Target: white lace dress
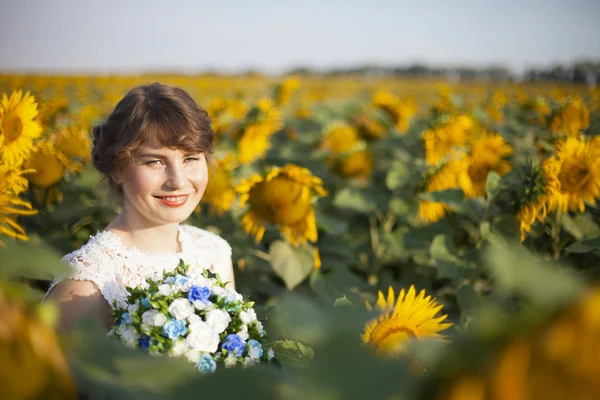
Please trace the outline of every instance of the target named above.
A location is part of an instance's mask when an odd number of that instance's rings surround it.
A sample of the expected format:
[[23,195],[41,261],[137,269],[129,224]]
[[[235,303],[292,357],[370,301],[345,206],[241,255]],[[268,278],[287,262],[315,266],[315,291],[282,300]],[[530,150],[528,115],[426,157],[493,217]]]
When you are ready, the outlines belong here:
[[[188,272],[191,276],[201,274],[204,269],[208,269],[216,273],[225,274],[231,269],[231,247],[224,239],[215,234],[199,228],[181,224],[178,229],[178,235],[181,251],[176,253],[145,252],[133,247],[129,247],[124,244],[118,235],[109,231],[98,232],[95,236],[91,236],[88,242],[79,249],[62,257],[72,268],[71,274],[62,278],[92,281],[98,288],[104,297],[112,307],[115,300],[118,306],[125,306],[129,288],[133,288],[139,285],[143,285],[148,278],[158,279],[162,278],[163,271],[171,271],[175,269],[181,259],[190,266]],[[48,292],[62,279],[60,278],[54,281]]]

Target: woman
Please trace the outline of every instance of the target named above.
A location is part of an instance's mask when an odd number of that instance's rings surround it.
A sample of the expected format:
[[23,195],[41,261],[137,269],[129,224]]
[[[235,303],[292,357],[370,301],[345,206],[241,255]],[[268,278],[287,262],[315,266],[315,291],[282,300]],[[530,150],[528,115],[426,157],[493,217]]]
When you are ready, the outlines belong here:
[[208,181],[208,164],[213,151],[213,134],[209,117],[184,90],[174,87],[155,83],[132,89],[117,105],[105,123],[94,128],[93,164],[108,179],[112,189],[122,201],[122,212],[101,232],[90,238],[87,244],[62,258],[72,266],[72,274],[65,279],[56,281],[50,289],[47,298],[57,303],[61,310],[60,329],[69,329],[79,317],[93,315],[98,317],[108,331],[113,324],[111,309],[115,304],[124,305],[127,295],[127,288],[133,288],[149,278],[161,278],[164,270],[173,270],[182,258],[190,267],[189,274],[199,274],[206,268],[220,275],[223,281],[234,287],[234,278],[229,244],[219,236],[204,230],[183,224],[200,202]]

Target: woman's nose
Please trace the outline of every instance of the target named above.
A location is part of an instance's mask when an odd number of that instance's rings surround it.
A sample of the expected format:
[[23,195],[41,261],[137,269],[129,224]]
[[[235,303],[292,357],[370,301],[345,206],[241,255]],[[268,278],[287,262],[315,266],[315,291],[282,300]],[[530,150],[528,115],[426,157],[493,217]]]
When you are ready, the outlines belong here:
[[168,176],[167,177],[167,181],[164,183],[171,188],[175,189],[179,189],[185,186],[185,178],[184,171],[182,167],[183,166],[175,165],[168,168],[167,171]]

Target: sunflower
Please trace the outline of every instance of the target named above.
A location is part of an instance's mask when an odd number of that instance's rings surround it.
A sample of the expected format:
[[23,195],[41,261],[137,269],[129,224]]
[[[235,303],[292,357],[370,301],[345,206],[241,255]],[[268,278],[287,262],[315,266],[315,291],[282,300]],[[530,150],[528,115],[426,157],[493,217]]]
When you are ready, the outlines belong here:
[[76,158],[88,163],[91,161],[91,140],[87,131],[77,126],[70,126],[68,127],[61,128],[53,139],[54,146],[66,156]]
[[247,116],[248,122],[243,128],[240,134],[241,136],[238,142],[238,150],[239,154],[238,159],[240,163],[245,164],[250,163],[265,156],[266,152],[270,149],[271,145],[270,140],[272,135],[284,127],[281,112],[275,107],[271,101],[267,99],[259,100],[258,105],[249,112]]
[[57,117],[62,113],[66,113],[68,110],[68,100],[63,97],[56,97],[49,101],[40,103],[38,118],[40,122],[43,129],[45,130],[55,125]]
[[275,101],[278,106],[284,106],[288,104],[293,94],[300,86],[300,82],[297,78],[289,77],[277,86],[275,90]]
[[333,154],[338,155],[343,154],[352,150],[356,147],[359,141],[356,129],[351,125],[344,123],[333,123],[325,128],[323,139],[321,143],[321,147],[332,152]]
[[77,399],[74,383],[70,375],[68,362],[61,348],[59,340],[55,330],[51,325],[48,317],[41,317],[52,313],[44,311],[53,306],[47,304],[39,306],[37,310],[30,309],[14,296],[10,296],[0,285],[0,314],[3,320],[0,326],[0,380],[2,384],[0,388],[0,397],[4,399],[32,399],[36,398],[57,399]]
[[[17,223],[16,218],[19,216],[33,215],[38,212],[32,208],[30,203],[20,198],[19,194],[27,189],[28,185],[28,181],[23,177],[23,173],[28,171],[19,171],[5,164],[0,164],[0,234],[16,238],[22,240],[28,240],[29,238],[23,228]],[[0,241],[1,246],[3,241]]]
[[209,178],[207,186],[202,198],[202,202],[209,204],[211,208],[217,215],[221,215],[230,209],[236,197],[236,193],[231,174],[231,172],[235,167],[233,156],[228,155],[224,158],[216,161],[214,168],[209,169]]
[[29,182],[40,189],[47,189],[55,185],[62,180],[69,165],[69,160],[48,141],[41,141],[35,150],[25,164],[25,168],[34,171],[28,174]]
[[600,291],[596,287],[584,299],[560,313],[550,321],[529,334],[516,336],[496,351],[484,368],[455,377],[448,383],[436,399],[443,400],[528,399],[600,399],[600,368],[598,362],[600,358]]
[[[429,177],[425,186],[425,192],[432,192],[455,188],[458,188],[458,178],[460,170],[462,166],[460,162],[456,160],[447,163],[436,171]],[[418,220],[427,224],[435,222],[445,217],[450,210],[448,206],[443,203],[421,200],[419,203],[419,209]]]
[[368,150],[364,149],[365,150],[358,150],[342,156],[339,156],[335,162],[335,169],[342,177],[351,178],[357,178],[365,180],[371,176],[373,170],[374,162],[373,155]]
[[475,124],[472,118],[464,115],[460,115],[455,117],[444,123],[423,133],[423,138],[427,162],[431,165],[435,165],[445,158],[454,158],[460,155],[464,146],[470,141]]
[[586,201],[593,204],[600,195],[600,151],[593,141],[583,141],[574,137],[569,137],[557,143],[557,151],[555,155],[544,161],[544,171],[549,180],[550,191],[549,196],[549,210],[559,210],[563,212],[572,211],[584,212]]
[[34,147],[33,141],[42,134],[42,127],[36,119],[38,112],[38,107],[33,96],[27,92],[24,97],[21,91],[13,92],[9,99],[4,93],[0,107],[0,156],[4,163],[15,166],[22,164],[23,161],[28,158]]
[[243,215],[241,220],[244,231],[255,236],[257,243],[261,240],[264,234],[267,223],[277,224],[282,235],[295,246],[299,243],[305,244],[307,240],[314,242],[317,240],[317,234],[315,216],[312,202],[314,195],[322,197],[327,195],[321,179],[312,175],[309,170],[292,164],[288,164],[283,167],[273,167],[265,176],[255,175],[241,182],[236,190],[241,194],[240,201],[242,206],[249,205],[248,211]]
[[401,133],[406,133],[411,119],[416,114],[416,108],[413,102],[406,100],[407,101],[402,101],[392,94],[388,92],[381,91],[377,91],[373,96],[372,102],[374,106],[384,111],[392,120],[397,130]]
[[472,197],[485,196],[485,191],[487,178],[489,171],[494,171],[502,176],[509,172],[512,168],[511,163],[505,159],[514,152],[512,147],[504,141],[501,135],[491,132],[485,132],[473,145],[470,154],[463,159],[464,166],[459,177],[460,186],[468,197]]
[[[405,348],[406,339],[435,338],[444,338],[438,333],[453,325],[449,323],[443,323],[447,315],[436,316],[442,308],[431,296],[426,296],[424,289],[417,295],[413,284],[407,292],[402,288],[396,300],[393,288],[388,289],[387,300],[380,290],[378,294],[378,299],[375,307],[381,314],[366,324],[362,338],[363,342],[372,346],[378,354],[393,355],[400,354]],[[370,312],[374,308],[367,302],[366,306]]]
[[352,119],[352,125],[354,126],[361,136],[368,140],[375,140],[384,138],[387,134],[386,127],[380,122],[376,119],[368,115],[364,114],[356,116]]
[[546,126],[546,122],[549,114],[551,113],[551,109],[546,100],[542,97],[529,98],[526,94],[522,93],[521,92],[520,97],[521,105],[520,103],[519,118],[523,121],[533,125]]
[[578,98],[573,98],[575,99],[568,100],[557,112],[552,115],[549,125],[551,132],[557,134],[563,134],[577,137],[580,133],[589,127],[590,123],[590,117],[589,112],[582,100]]
[[535,221],[543,222],[548,214],[548,194],[550,190],[548,186],[548,180],[541,165],[532,163],[524,167],[523,180],[515,187],[523,191],[518,201],[516,217],[520,227],[521,243],[525,240],[527,234],[530,232]]

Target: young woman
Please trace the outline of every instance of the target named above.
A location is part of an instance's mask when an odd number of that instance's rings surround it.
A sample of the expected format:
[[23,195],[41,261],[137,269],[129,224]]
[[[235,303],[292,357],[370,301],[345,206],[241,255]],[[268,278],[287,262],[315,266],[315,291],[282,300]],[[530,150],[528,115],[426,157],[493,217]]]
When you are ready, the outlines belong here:
[[225,240],[210,232],[182,223],[189,217],[201,199],[208,181],[208,166],[213,150],[213,134],[209,117],[185,91],[179,88],[156,83],[131,89],[117,105],[105,123],[94,128],[93,164],[107,178],[112,189],[122,202],[122,211],[104,230],[91,237],[84,246],[62,258],[72,266],[71,276],[55,281],[46,298],[57,303],[61,310],[60,328],[68,330],[80,316],[96,315],[108,330],[113,324],[111,312],[114,303],[123,305],[128,294],[126,289],[135,287],[149,278],[161,278],[164,270],[173,270],[182,258],[190,267],[189,274],[200,274],[205,268],[217,273],[234,288],[234,278],[231,257],[231,248]]

